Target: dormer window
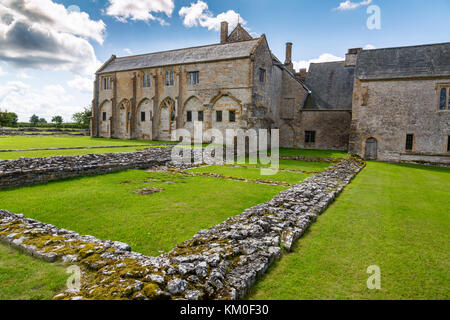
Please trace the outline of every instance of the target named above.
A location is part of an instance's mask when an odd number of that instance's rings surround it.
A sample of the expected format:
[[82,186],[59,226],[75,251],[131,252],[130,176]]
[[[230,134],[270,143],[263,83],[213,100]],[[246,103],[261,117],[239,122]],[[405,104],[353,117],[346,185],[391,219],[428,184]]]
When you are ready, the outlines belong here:
[[103,77],[103,89],[106,90],[111,90],[112,88],[112,78],[110,77]]
[[143,88],[147,88],[151,87],[151,74],[149,73],[145,73],[143,77],[143,81],[142,86]]

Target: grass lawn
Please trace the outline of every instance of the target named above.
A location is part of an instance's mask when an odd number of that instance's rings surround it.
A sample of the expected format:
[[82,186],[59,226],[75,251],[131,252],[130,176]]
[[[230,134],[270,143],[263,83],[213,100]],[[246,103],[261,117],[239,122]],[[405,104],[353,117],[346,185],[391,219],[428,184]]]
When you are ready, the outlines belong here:
[[322,150],[297,149],[289,148],[280,148],[280,153],[279,151],[280,156],[298,156],[319,157],[341,158],[346,157],[348,153],[344,151]]
[[0,300],[36,300],[51,299],[59,292],[64,289],[65,284],[69,274],[65,274],[65,267],[59,264],[53,264],[42,261],[26,255],[0,243]]
[[145,147],[126,147],[124,148],[84,149],[55,150],[31,151],[4,152],[0,152],[0,159],[7,160],[13,159],[17,159],[21,157],[32,158],[50,157],[59,156],[73,156],[91,154],[119,153],[122,152],[131,152],[145,149]]
[[[23,213],[29,217],[83,234],[90,234],[100,239],[122,241],[131,245],[133,250],[148,255],[159,255],[162,251],[167,252],[177,244],[190,238],[200,230],[221,223],[231,216],[238,215],[248,208],[267,201],[286,188],[283,187],[223,180],[214,178],[177,176],[166,173],[153,173],[137,170],[130,170],[117,173],[53,182],[46,184],[0,191],[1,208],[17,213]],[[130,192],[136,190],[150,187],[164,188],[165,191],[145,196]]]
[[170,144],[170,142],[127,140],[114,139],[96,138],[92,138],[84,136],[75,136],[61,135],[59,136],[0,136],[0,150],[32,149],[55,148],[85,147],[102,146],[138,145],[153,144]]
[[245,168],[235,167],[219,166],[213,165],[187,170],[194,173],[214,173],[223,175],[229,177],[233,177],[249,179],[261,179],[288,183],[293,184],[297,184],[305,179],[310,176],[309,174],[299,173],[295,173],[282,171],[278,171],[275,175],[261,175],[261,170],[254,168]]
[[[281,169],[296,170],[300,170],[312,172],[320,172],[324,170],[334,164],[327,162],[313,162],[298,160],[285,160],[279,159],[279,166]],[[254,167],[269,167],[269,164],[263,165],[258,161],[257,165],[248,164],[248,158],[243,166]]]
[[[344,191],[334,204],[325,212],[297,244],[293,253],[286,255],[278,261],[253,289],[249,298],[254,299],[450,299],[450,170],[430,167],[409,165],[397,165],[369,162],[367,166]],[[367,267],[375,264],[381,268],[381,290],[367,290],[366,282],[370,275],[366,273]]]

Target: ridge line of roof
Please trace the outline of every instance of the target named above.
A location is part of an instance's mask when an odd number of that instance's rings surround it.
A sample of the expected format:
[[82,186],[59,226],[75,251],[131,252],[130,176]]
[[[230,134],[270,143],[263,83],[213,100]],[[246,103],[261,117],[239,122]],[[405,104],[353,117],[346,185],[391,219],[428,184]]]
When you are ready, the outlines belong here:
[[236,42],[226,43],[219,43],[206,45],[190,47],[175,49],[163,51],[159,51],[129,56],[117,57],[116,60],[132,58],[140,57],[155,54],[167,53],[172,52],[190,49],[204,48],[208,47],[226,45],[234,44],[243,42],[258,41],[259,41],[261,37],[259,38],[253,38],[253,39]]
[[410,48],[429,47],[433,46],[446,45],[450,45],[450,42],[443,42],[439,43],[424,44],[418,45],[403,46],[391,47],[384,48],[370,49],[362,49],[364,50],[360,53],[367,52],[375,51],[392,50],[403,49]]

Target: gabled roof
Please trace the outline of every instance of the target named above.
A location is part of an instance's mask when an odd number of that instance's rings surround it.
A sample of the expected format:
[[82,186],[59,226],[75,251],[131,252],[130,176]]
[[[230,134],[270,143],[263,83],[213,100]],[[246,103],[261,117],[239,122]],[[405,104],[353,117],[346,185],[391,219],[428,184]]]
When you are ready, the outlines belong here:
[[261,39],[257,38],[252,40],[221,44],[217,44],[167,51],[153,53],[134,56],[116,58],[111,61],[98,70],[96,74],[140,69],[164,66],[177,65],[191,63],[225,60],[250,57],[251,53]]
[[364,80],[395,79],[402,78],[433,77],[446,76],[450,76],[450,43],[435,44],[415,46],[369,50],[365,50],[359,53],[357,62],[356,73],[357,78]]
[[305,109],[319,110],[352,110],[353,87],[355,67],[345,67],[345,61],[337,61],[339,62],[315,63],[311,63],[305,82],[305,84],[311,92],[309,100],[305,106]]
[[240,23],[236,27],[230,34],[227,38],[227,42],[229,43],[234,42],[245,41],[253,39],[250,35],[243,27]]

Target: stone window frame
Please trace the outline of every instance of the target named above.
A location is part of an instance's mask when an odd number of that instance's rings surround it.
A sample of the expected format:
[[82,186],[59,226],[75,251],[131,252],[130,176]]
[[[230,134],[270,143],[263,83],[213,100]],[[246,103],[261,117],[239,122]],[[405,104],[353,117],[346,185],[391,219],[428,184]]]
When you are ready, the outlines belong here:
[[[223,122],[223,111],[221,110],[216,110],[216,122],[220,123]],[[219,116],[220,113],[220,118]]]
[[105,76],[103,77],[102,78],[102,89],[106,91],[112,90],[113,80],[111,76]]
[[186,122],[192,122],[192,111],[187,111],[186,116]]
[[306,130],[305,133],[305,143],[308,144],[312,144],[316,143],[316,131],[310,130]]
[[[232,109],[228,110],[228,121],[231,123],[235,123],[236,121],[236,111],[235,109]],[[231,116],[233,113],[233,117]]]
[[414,151],[415,147],[415,135],[412,133],[407,133],[406,136],[406,141],[405,150],[408,151]]
[[165,86],[174,86],[174,71],[166,71],[165,78]]
[[450,152],[450,133],[447,137],[447,152]]
[[265,83],[266,81],[266,69],[262,68],[259,68],[259,82],[261,83]]
[[107,121],[107,112],[102,112],[102,121]]
[[[437,108],[438,112],[449,112],[450,110],[450,83],[438,83],[436,87],[437,93]],[[445,89],[446,91],[446,96],[444,104],[444,109],[441,109],[441,95],[442,89]]]
[[141,111],[141,122],[145,122],[146,120],[146,112],[145,111]]
[[198,111],[197,114],[197,121],[199,122],[203,122],[204,120],[204,111],[200,110],[202,111]]
[[200,72],[198,71],[189,71],[188,74],[188,81],[189,85],[198,85],[200,82]]
[[143,76],[142,87],[143,88],[150,88],[151,86],[151,74],[149,72],[145,72]]

